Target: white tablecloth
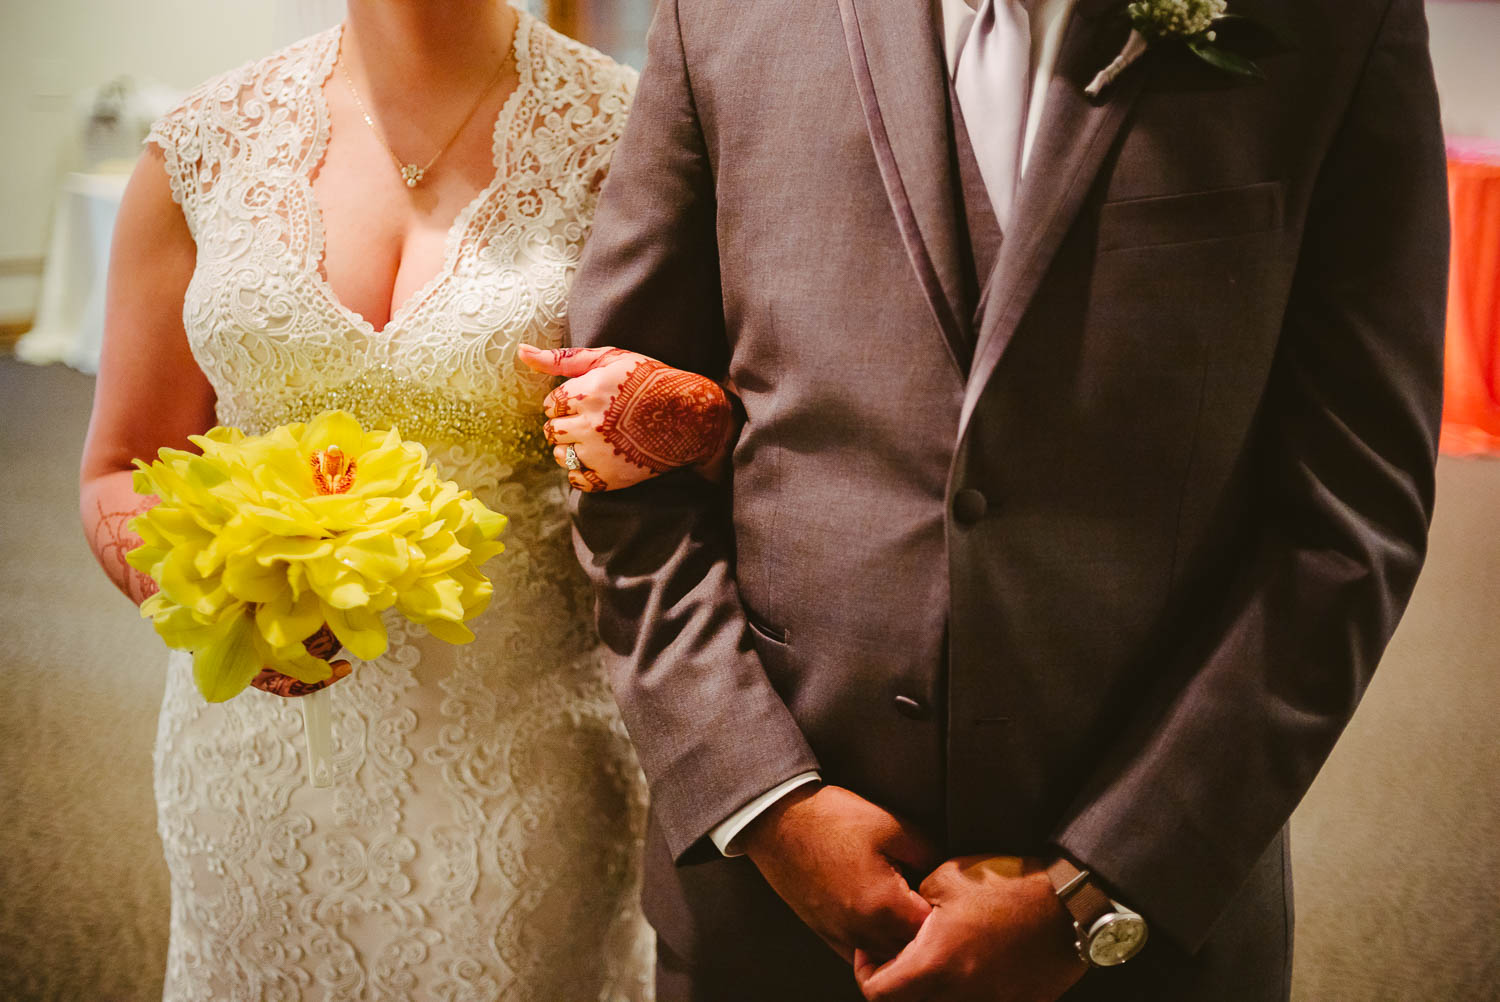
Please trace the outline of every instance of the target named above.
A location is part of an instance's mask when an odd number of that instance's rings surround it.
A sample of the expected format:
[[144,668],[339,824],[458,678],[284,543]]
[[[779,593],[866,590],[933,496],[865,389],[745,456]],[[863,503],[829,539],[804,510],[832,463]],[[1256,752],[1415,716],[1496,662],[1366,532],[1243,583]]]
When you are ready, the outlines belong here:
[[59,193],[44,271],[35,325],[16,345],[17,357],[36,364],[62,362],[86,372],[96,372],[103,335],[105,284],[112,231],[128,176],[122,173],[100,174],[71,173],[64,177]]

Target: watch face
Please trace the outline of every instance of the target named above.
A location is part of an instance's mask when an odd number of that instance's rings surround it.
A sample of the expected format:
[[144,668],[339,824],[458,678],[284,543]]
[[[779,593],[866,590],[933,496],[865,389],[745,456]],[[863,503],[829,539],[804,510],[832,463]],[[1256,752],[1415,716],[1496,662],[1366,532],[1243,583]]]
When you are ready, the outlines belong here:
[[1104,917],[1093,929],[1088,941],[1087,950],[1089,959],[1094,965],[1106,967],[1119,965],[1135,956],[1146,942],[1147,927],[1143,918],[1133,914],[1116,913]]

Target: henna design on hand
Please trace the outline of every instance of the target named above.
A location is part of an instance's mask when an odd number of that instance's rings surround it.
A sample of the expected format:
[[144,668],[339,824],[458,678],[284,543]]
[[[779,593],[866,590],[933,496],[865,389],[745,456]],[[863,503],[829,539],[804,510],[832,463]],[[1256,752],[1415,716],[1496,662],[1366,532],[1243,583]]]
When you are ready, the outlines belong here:
[[586,467],[582,467],[578,470],[569,472],[568,478],[571,485],[580,490],[590,493],[603,492],[609,489],[608,484],[597,472]]
[[[306,683],[269,668],[263,668],[251,682],[251,686],[282,697],[296,697],[310,694],[328,686],[350,674],[352,667],[346,659],[330,663],[332,673],[328,679],[315,683]],[[324,625],[303,642],[307,652],[317,659],[328,661],[341,650],[342,645],[328,625]]]
[[98,520],[95,525],[91,541],[93,551],[107,575],[119,589],[138,605],[159,591],[159,586],[151,577],[138,571],[127,563],[125,555],[142,544],[142,539],[128,527],[130,521],[159,502],[155,497],[144,498],[134,510],[106,511],[102,501],[97,502]]
[[658,474],[709,459],[722,447],[730,430],[732,412],[725,391],[712,379],[646,359],[629,372],[610,402],[602,423],[597,430],[621,458]]
[[331,663],[332,675],[324,681],[313,683],[306,683],[268,668],[260,671],[251,683],[253,687],[272,694],[288,698],[304,696],[325,688],[349,675],[353,669],[348,661],[339,661]]
[[[587,352],[591,352],[597,349],[590,348],[570,347],[569,348],[551,349],[554,354],[554,359],[559,362],[571,359]],[[628,354],[626,349],[613,347],[603,352],[593,361],[591,368],[596,368],[611,361],[621,355]]]
[[331,659],[341,648],[341,643],[328,625],[324,624],[320,629],[304,641],[304,647],[313,657],[326,661]]
[[552,390],[545,399],[543,405],[543,410],[551,419],[555,419],[577,415],[579,412],[570,401],[584,399],[584,395],[571,396],[565,392],[564,387],[560,385]]

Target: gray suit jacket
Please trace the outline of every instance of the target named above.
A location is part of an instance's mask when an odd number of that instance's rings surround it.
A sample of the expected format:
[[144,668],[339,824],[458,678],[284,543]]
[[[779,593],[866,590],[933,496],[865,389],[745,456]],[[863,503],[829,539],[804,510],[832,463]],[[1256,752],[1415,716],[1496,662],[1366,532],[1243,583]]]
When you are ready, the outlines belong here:
[[[965,301],[946,86],[932,8],[923,0],[661,0],[633,116],[617,153],[569,308],[575,344],[617,344],[735,382],[748,414],[726,490],[683,474],[575,503],[580,557],[595,579],[615,690],[650,782],[660,859],[711,859],[706,832],[755,795],[808,768],[928,827],[954,853],[1068,851],[1142,912],[1186,959],[1265,858],[1280,879],[1281,829],[1354,710],[1411,591],[1425,550],[1440,399],[1447,240],[1443,154],[1420,0],[1237,0],[1233,8],[1268,27],[1226,29],[1220,41],[1257,59],[1267,79],[1244,81],[1163,45],[1092,103],[1082,88],[1120,49],[1127,31],[1118,0],[1081,0],[1070,23],[1013,224],[978,305]],[[676,872],[657,866],[654,919],[669,945],[691,941],[713,897],[754,881],[691,875],[731,863]]]

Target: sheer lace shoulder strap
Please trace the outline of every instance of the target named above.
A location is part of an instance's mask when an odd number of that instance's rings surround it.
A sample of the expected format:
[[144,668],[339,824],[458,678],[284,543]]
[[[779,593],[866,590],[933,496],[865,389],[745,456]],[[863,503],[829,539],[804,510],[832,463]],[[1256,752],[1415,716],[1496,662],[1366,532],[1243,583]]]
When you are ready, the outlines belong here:
[[182,209],[190,230],[196,239],[200,189],[198,175],[204,159],[201,118],[206,96],[216,80],[202,85],[153,124],[145,140],[145,145],[154,145],[161,151],[172,196]]
[[336,27],[204,82],[152,126],[145,141],[161,149],[173,197],[180,205],[196,239],[206,199],[213,187],[238,166],[241,172],[271,166],[278,158],[295,157],[304,151],[305,143],[286,143],[294,134],[314,132],[315,123],[300,123],[310,86],[318,86],[337,49],[339,33]]
[[609,71],[601,74],[601,88],[597,96],[595,110],[600,120],[600,128],[596,139],[585,148],[580,167],[583,180],[588,185],[591,199],[597,199],[607,175],[614,151],[623,133],[638,79],[637,71],[623,65],[611,64]]
[[562,131],[568,141],[554,147],[568,161],[552,173],[562,187],[581,186],[582,190],[572,192],[578,199],[572,203],[591,209],[603,185],[615,147],[623,133],[638,79],[637,71],[546,26],[539,26],[540,37],[532,49],[537,61],[535,70],[544,93],[556,95],[556,106],[540,108],[535,132],[551,136]]

